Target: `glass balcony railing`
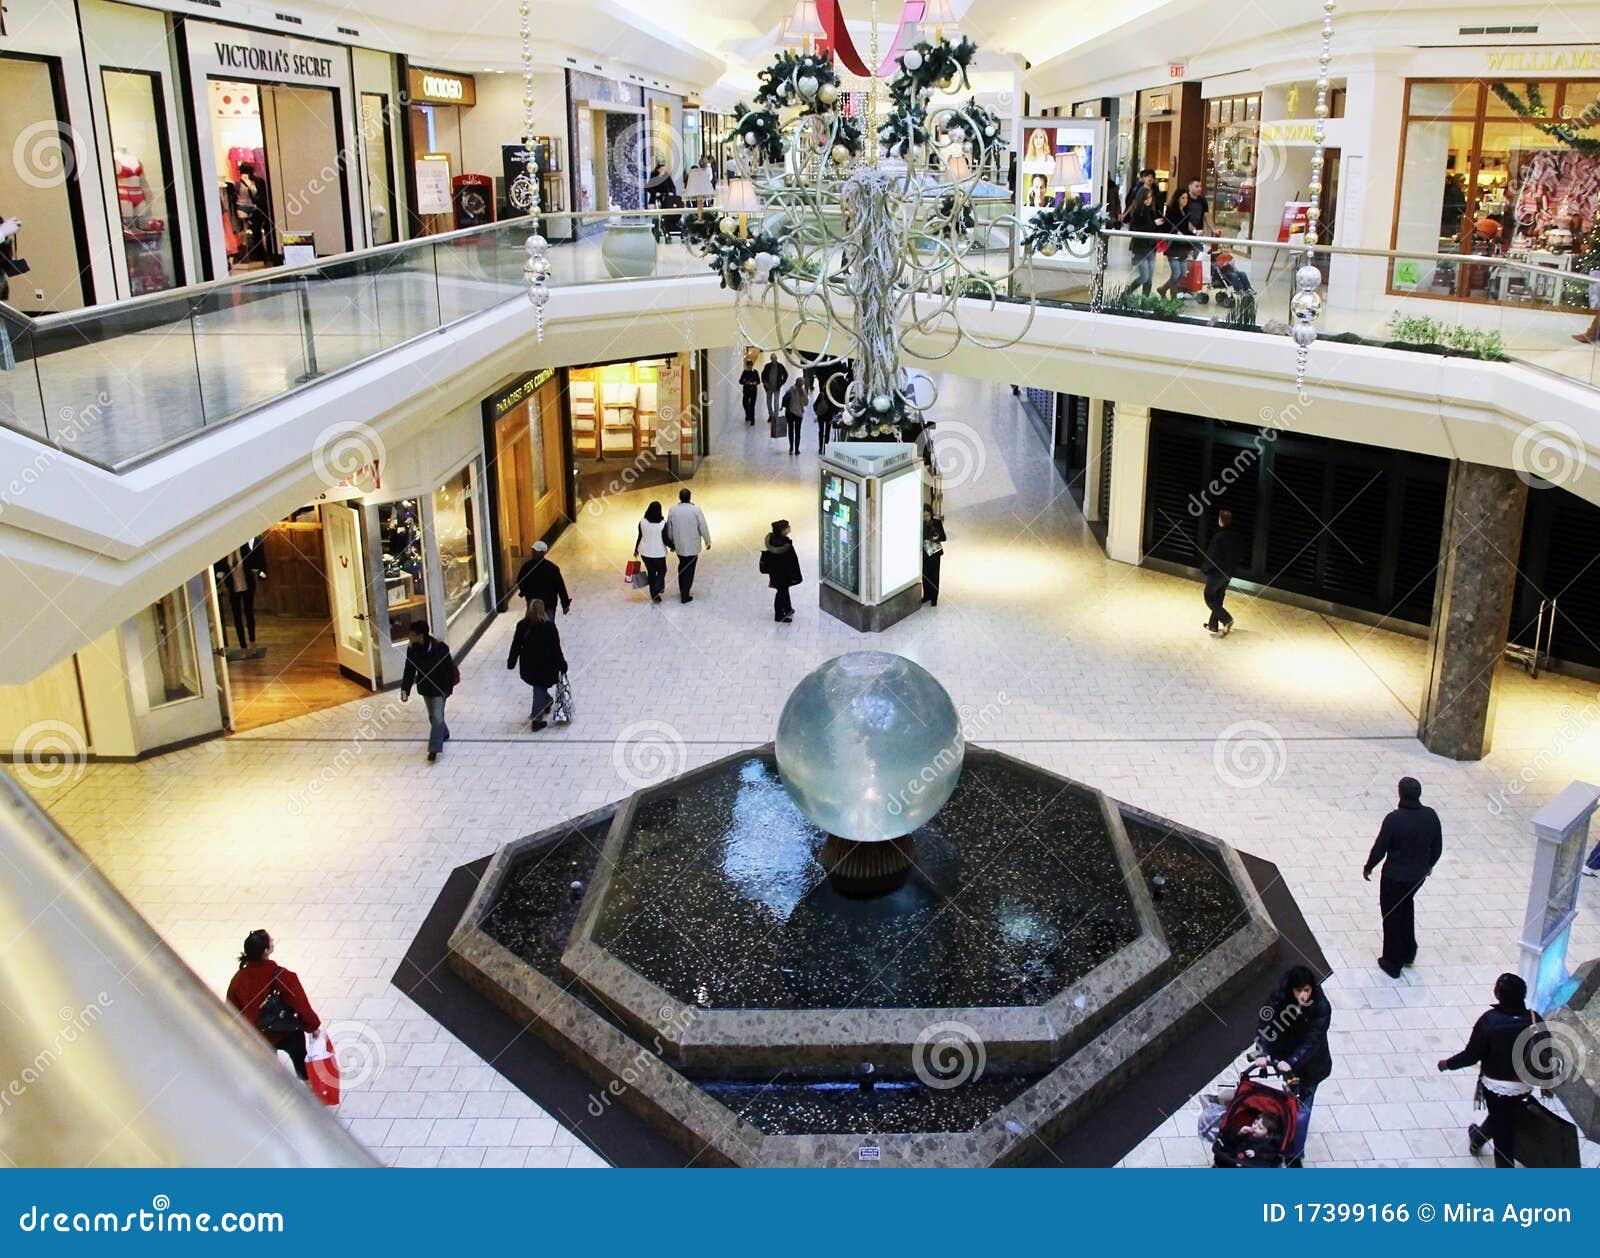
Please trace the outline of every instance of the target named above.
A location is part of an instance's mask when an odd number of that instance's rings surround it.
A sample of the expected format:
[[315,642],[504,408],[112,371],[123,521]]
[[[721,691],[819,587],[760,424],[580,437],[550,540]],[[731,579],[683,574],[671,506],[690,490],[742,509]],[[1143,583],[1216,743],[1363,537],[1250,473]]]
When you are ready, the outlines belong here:
[[[527,293],[522,271],[530,221],[514,220],[266,271],[34,321],[0,305],[0,422],[106,468],[121,469],[301,387]],[[547,234],[576,235],[577,240],[550,245],[551,288],[612,281],[708,274],[707,265],[672,234],[649,250],[650,228],[674,222],[684,211],[647,211],[545,216]],[[552,221],[575,218],[584,230],[574,233]]]
[[[1600,315],[1589,303],[1600,291],[1588,278],[1503,257],[1405,254],[1389,250],[1319,246],[1317,262],[1325,277],[1318,339],[1372,345],[1420,353],[1523,363],[1593,386],[1600,386],[1600,350],[1594,339]],[[1119,231],[1108,234],[1098,265],[1093,246],[1083,245],[1085,257],[1064,267],[1036,266],[1032,272],[1032,295],[1045,302],[1093,308],[1107,314],[1229,328],[1247,332],[1287,334],[1295,271],[1305,257],[1305,246],[1206,237],[1201,287],[1194,288],[1186,265],[1184,285],[1169,287],[1172,271],[1165,253],[1150,253],[1147,272],[1135,260],[1145,247],[1176,239],[1192,246],[1196,238]],[[1019,273],[1011,295],[1022,297],[1025,271]]]
[[[122,469],[309,383],[523,296],[527,219],[510,221],[35,320],[0,305],[0,422],[103,467]],[[1519,362],[1600,387],[1600,352],[1588,278],[1504,258],[1325,247],[1317,250],[1327,280],[1318,337],[1425,353]],[[1148,294],[1136,257],[1165,239],[1193,239],[1116,231],[1075,259],[1064,253],[1031,268],[1012,269],[1016,231],[1008,200],[984,207],[965,254],[967,267],[993,275],[998,295],[1095,310],[1109,316],[1195,324],[1259,334],[1286,334],[1294,275],[1305,247],[1260,241],[1207,238],[1206,282],[1196,291],[1187,283],[1160,295],[1171,274],[1166,255],[1150,253]],[[671,234],[652,248],[647,236],[683,210],[547,216],[581,222],[576,241],[550,245],[551,287],[708,274],[707,263]]]

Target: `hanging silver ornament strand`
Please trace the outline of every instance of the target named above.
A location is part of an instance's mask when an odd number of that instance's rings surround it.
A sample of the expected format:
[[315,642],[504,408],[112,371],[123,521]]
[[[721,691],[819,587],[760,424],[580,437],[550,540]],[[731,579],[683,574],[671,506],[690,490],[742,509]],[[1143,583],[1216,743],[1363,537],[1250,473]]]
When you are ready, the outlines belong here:
[[1313,148],[1307,212],[1306,249],[1302,265],[1295,272],[1295,292],[1291,299],[1292,334],[1296,347],[1296,392],[1303,391],[1310,349],[1317,338],[1316,321],[1321,312],[1323,301],[1320,291],[1323,275],[1316,262],[1320,220],[1320,197],[1322,192],[1325,161],[1326,120],[1329,115],[1330,64],[1335,0],[1323,0],[1324,15],[1321,30],[1313,130]]
[[544,327],[544,310],[549,298],[548,285],[551,269],[548,257],[548,243],[540,231],[539,218],[542,209],[539,171],[534,133],[534,70],[531,44],[529,0],[520,0],[519,10],[524,117],[523,134],[529,202],[528,213],[535,231],[526,241],[527,256],[523,270],[528,286],[528,295],[535,312],[536,340],[542,343]]

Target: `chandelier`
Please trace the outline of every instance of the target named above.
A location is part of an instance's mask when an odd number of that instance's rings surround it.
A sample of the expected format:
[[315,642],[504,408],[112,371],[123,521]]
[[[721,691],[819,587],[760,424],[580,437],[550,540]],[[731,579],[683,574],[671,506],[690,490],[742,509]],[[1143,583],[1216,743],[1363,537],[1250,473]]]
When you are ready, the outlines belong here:
[[[940,32],[899,54],[881,111],[875,2],[866,104],[847,91],[831,56],[806,49],[781,51],[761,74],[753,104],[738,104],[731,141],[738,177],[730,180],[722,210],[696,213],[686,222],[686,239],[734,293],[746,343],[816,369],[849,439],[913,440],[938,394],[929,376],[910,377],[901,358],[942,359],[964,342],[998,350],[1026,336],[1036,308],[1031,296],[1016,334],[997,339],[978,335],[963,323],[963,298],[977,298],[991,310],[1037,251],[1047,255],[1095,236],[1105,227],[1100,209],[1075,204],[1035,215],[1025,229],[1011,210],[1002,121],[973,96],[968,72],[978,48],[965,37],[953,43]],[[988,246],[994,238],[1006,241],[1002,256]]]

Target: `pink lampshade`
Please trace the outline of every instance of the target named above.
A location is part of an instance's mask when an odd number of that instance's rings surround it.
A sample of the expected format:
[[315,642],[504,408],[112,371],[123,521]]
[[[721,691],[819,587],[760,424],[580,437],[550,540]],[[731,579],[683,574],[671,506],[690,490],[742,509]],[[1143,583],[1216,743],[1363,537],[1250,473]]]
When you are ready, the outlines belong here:
[[1081,183],[1085,180],[1085,172],[1082,158],[1076,153],[1071,151],[1055,155],[1052,183],[1056,186],[1068,186]]
[[925,30],[932,28],[947,31],[956,26],[958,21],[951,0],[926,0],[923,13],[917,25]]

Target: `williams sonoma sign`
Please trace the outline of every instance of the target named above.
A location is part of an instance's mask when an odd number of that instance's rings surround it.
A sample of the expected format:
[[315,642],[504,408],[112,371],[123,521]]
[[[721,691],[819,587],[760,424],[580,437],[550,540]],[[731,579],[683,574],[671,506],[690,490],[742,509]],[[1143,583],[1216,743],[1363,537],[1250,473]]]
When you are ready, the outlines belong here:
[[218,62],[221,66],[231,69],[305,78],[332,79],[333,58],[325,56],[312,56],[301,53],[293,53],[283,48],[263,48],[244,43],[227,43],[220,41],[213,41]]

